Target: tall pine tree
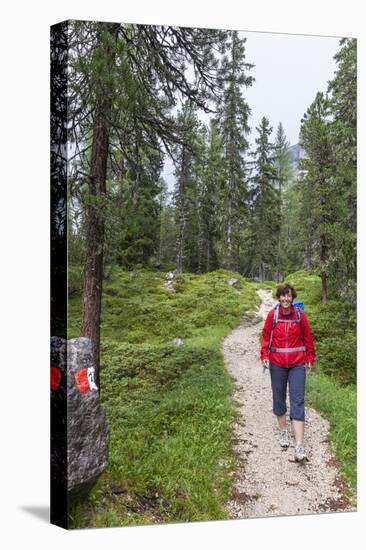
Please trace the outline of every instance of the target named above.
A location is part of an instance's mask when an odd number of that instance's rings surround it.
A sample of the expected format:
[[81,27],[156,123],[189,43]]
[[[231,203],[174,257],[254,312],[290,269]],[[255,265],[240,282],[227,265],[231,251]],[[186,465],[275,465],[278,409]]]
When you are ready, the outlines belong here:
[[[100,320],[105,238],[105,207],[108,170],[113,171],[113,153],[117,147],[124,156],[128,155],[128,145],[133,129],[137,129],[134,139],[138,145],[143,141],[153,143],[158,139],[160,149],[170,150],[170,144],[179,141],[174,119],[169,112],[176,102],[177,92],[207,111],[207,101],[216,93],[216,68],[218,63],[214,52],[224,52],[226,33],[222,31],[199,29],[137,25],[128,25],[77,21],[70,24],[69,77],[69,139],[75,144],[76,154],[82,161],[76,178],[88,185],[85,222],[86,245],[82,324],[82,333],[92,340],[94,361],[99,379],[99,358]],[[188,78],[186,69],[189,64],[193,68],[195,79]]]
[[341,39],[340,48],[335,57],[338,66],[334,78],[329,84],[328,90],[332,120],[329,128],[331,141],[335,156],[334,173],[336,192],[340,210],[339,219],[334,236],[336,246],[330,262],[329,269],[339,296],[356,304],[356,285],[357,267],[356,263],[357,229],[357,48],[355,39]]
[[301,163],[304,174],[302,181],[303,186],[304,218],[308,228],[307,241],[307,247],[311,246],[312,263],[322,277],[322,300],[326,303],[328,295],[329,262],[334,245],[332,228],[338,217],[338,201],[335,193],[336,189],[334,179],[332,174],[334,161],[329,129],[329,103],[322,93],[318,92],[315,99],[302,119],[301,134],[301,144],[305,151],[306,156]]
[[280,122],[277,129],[274,152],[275,156],[276,180],[278,192],[278,204],[277,208],[279,216],[281,220],[281,228],[278,234],[277,265],[276,278],[279,283],[281,276],[283,277],[284,269],[287,253],[285,243],[286,221],[284,205],[284,193],[293,179],[293,170],[289,154],[289,147],[290,145],[286,138],[285,132],[282,123]]
[[220,264],[227,269],[238,270],[242,268],[246,252],[245,241],[249,223],[248,216],[248,177],[245,156],[249,147],[247,136],[250,131],[249,123],[250,109],[243,95],[243,87],[248,87],[252,85],[254,79],[248,73],[254,66],[246,61],[245,46],[246,39],[239,39],[238,32],[234,31],[231,35],[231,48],[228,56],[224,57],[219,73],[219,78],[223,91],[222,101],[218,108],[218,115],[217,119],[220,135],[222,139],[224,174],[223,183],[220,193],[219,222],[221,239],[219,245],[219,252]]
[[263,117],[260,124],[257,128],[258,136],[255,140],[257,147],[253,153],[254,161],[254,174],[251,179],[252,213],[252,234],[251,273],[263,280],[267,278],[272,278],[277,266],[278,242],[281,219],[281,215],[279,195],[276,183],[278,177],[275,162],[274,147],[270,140],[272,129],[267,118]]
[[181,130],[181,144],[174,147],[174,151],[176,162],[176,168],[175,172],[176,184],[174,199],[176,218],[176,270],[179,274],[186,270],[197,271],[199,262],[199,257],[198,197],[197,175],[195,170],[198,151],[198,133],[200,125],[195,108],[191,101],[187,100],[183,106],[177,117]]
[[218,259],[217,248],[220,237],[219,229],[222,224],[219,219],[220,209],[219,194],[223,187],[225,179],[225,175],[223,159],[223,149],[222,138],[219,133],[217,122],[211,118],[208,140],[204,178],[200,194],[200,216],[202,232],[201,236],[202,242],[202,270],[207,272],[218,267]]

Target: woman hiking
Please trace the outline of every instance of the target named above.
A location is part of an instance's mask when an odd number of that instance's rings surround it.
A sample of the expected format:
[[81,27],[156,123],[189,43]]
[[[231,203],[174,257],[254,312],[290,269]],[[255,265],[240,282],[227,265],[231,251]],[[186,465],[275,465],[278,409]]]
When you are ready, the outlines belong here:
[[306,369],[312,371],[315,360],[315,354],[312,335],[306,314],[299,308],[292,304],[297,294],[293,286],[286,283],[278,286],[276,296],[280,303],[269,312],[264,325],[262,335],[261,360],[264,367],[270,369],[273,400],[273,412],[277,417],[280,434],[280,446],[285,449],[289,447],[290,440],[286,422],[286,405],[287,383],[289,387],[290,407],[290,417],[295,438],[295,461],[303,462],[308,460],[304,445],[304,433],[305,411],[304,405]]

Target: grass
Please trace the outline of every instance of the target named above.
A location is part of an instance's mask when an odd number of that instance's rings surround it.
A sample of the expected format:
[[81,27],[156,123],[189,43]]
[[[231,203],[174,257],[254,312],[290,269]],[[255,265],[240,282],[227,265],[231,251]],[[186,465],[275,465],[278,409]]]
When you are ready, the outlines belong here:
[[[130,346],[122,345],[109,349],[109,362],[105,369],[101,383],[103,388],[102,402],[107,414],[111,435],[109,463],[108,469],[101,479],[94,493],[102,497],[96,500],[92,497],[80,507],[84,512],[83,522],[77,526],[102,526],[106,513],[111,526],[111,509],[115,509],[113,525],[162,521],[186,521],[225,518],[221,504],[228,499],[230,488],[230,477],[226,474],[235,467],[229,448],[234,410],[231,401],[232,383],[223,369],[220,354],[209,349],[141,346],[137,353]],[[138,505],[142,497],[150,504],[145,511]],[[123,492],[116,496],[116,487]]]
[[356,392],[354,387],[350,385],[343,387],[332,378],[320,373],[307,377],[307,395],[309,404],[330,420],[330,441],[345,476],[353,488],[356,489],[356,469],[357,449],[356,445],[357,429]]
[[[87,498],[74,505],[70,512],[70,526],[76,528],[146,524],[150,523],[221,519],[227,518],[224,506],[230,495],[236,463],[231,444],[232,425],[236,410],[232,400],[232,381],[224,366],[220,348],[222,338],[236,326],[243,315],[251,316],[258,301],[254,285],[237,274],[223,270],[199,276],[188,274],[177,277],[174,294],[163,287],[164,277],[160,273],[141,270],[133,272],[118,270],[104,285],[101,349],[101,400],[107,415],[111,435],[109,465]],[[69,303],[69,338],[78,336],[80,317],[80,294],[74,292]],[[172,338],[184,338],[184,346],[172,345]],[[227,284],[231,276],[239,280],[235,288]]]

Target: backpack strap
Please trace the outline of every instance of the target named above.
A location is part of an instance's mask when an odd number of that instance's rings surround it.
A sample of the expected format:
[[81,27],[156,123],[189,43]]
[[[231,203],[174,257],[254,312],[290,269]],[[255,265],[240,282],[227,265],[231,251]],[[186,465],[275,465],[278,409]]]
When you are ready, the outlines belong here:
[[302,347],[284,348],[270,348],[270,351],[276,352],[287,353],[293,352],[306,351],[306,347],[304,346],[300,346]]
[[291,323],[295,322],[300,324],[300,329],[302,333],[301,313],[299,306],[294,306],[295,308],[296,320],[287,320],[279,319],[279,308],[281,304],[277,303],[274,309],[274,314],[272,323],[272,327],[269,344],[268,351],[279,351],[283,352],[290,351],[306,351],[306,347],[296,348],[271,348],[272,341],[273,337],[273,332],[275,327],[278,322],[282,322]]
[[272,323],[272,327],[271,332],[269,344],[269,350],[270,352],[272,341],[273,335],[273,331],[278,321],[279,312],[279,308],[280,304],[279,303],[275,306],[274,310],[274,314]]
[[297,320],[301,325],[301,315],[300,308],[298,306],[295,306],[294,305],[296,314]]

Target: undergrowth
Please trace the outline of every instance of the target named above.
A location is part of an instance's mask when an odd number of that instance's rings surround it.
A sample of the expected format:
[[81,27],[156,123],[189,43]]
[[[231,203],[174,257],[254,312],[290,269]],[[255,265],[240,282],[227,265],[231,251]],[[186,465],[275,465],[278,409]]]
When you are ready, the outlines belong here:
[[[231,441],[233,420],[236,413],[232,399],[232,381],[224,365],[220,347],[222,339],[239,321],[242,316],[251,317],[259,301],[255,285],[234,273],[222,270],[200,276],[188,274],[175,277],[175,293],[164,288],[164,274],[142,270],[131,272],[116,270],[104,284],[101,334],[101,401],[107,415],[111,438],[108,466],[87,498],[74,505],[70,512],[71,527],[97,527],[227,518],[224,506],[230,495],[235,464]],[[69,306],[69,338],[78,337],[80,322],[80,293],[71,295]],[[173,338],[183,339],[183,345],[172,345]],[[237,280],[235,287],[229,285],[228,280],[234,276]]]
[[[220,519],[227,517],[224,506],[230,495],[237,460],[232,451],[232,425],[237,410],[232,400],[233,382],[224,366],[220,348],[222,340],[238,323],[243,316],[251,318],[260,302],[255,290],[267,287],[274,292],[277,285],[272,281],[260,283],[247,280],[236,273],[222,270],[202,275],[185,274],[175,277],[174,292],[165,289],[165,273],[145,270],[124,271],[114,268],[103,285],[101,337],[101,401],[107,415],[111,438],[108,467],[88,496],[70,509],[70,526],[75,528],[115,526]],[[356,381],[355,316],[347,305],[332,301],[321,304],[321,283],[319,277],[303,272],[298,272],[287,278],[298,290],[298,299],[304,301],[316,344],[317,360],[315,372],[307,380],[307,402],[330,420],[330,441],[343,472],[355,489],[356,483]],[[79,337],[81,305],[79,270],[73,274],[69,305],[69,338]],[[183,340],[182,346],[172,344],[177,337]],[[238,279],[234,287],[228,284],[229,278]]]

